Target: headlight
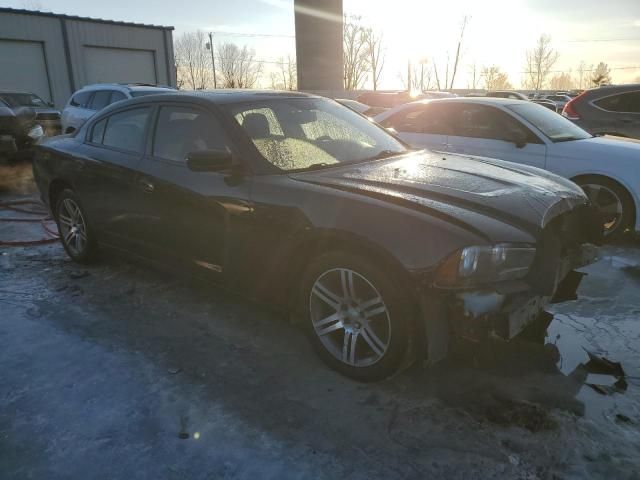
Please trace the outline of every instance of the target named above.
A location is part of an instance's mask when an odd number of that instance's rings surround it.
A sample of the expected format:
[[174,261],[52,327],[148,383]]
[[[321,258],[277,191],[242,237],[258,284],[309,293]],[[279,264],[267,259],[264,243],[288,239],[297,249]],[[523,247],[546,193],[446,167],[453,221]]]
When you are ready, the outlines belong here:
[[40,125],[36,125],[30,129],[27,135],[33,140],[37,140],[44,136],[44,132],[41,126]]
[[531,246],[523,245],[499,244],[494,246],[471,246],[456,251],[445,260],[438,269],[436,277],[436,285],[446,287],[467,287],[522,278],[526,276],[534,259],[536,250]]

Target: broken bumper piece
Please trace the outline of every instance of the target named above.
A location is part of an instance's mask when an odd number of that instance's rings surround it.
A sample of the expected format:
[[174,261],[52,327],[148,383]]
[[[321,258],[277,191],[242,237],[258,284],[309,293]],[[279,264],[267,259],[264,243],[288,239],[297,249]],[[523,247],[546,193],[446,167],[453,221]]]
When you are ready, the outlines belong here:
[[591,245],[583,245],[582,247],[571,252],[557,262],[555,275],[548,277],[544,289],[535,289],[526,279],[508,284],[480,290],[457,292],[453,294],[448,306],[448,321],[452,335],[476,341],[480,341],[489,337],[495,337],[510,340],[524,330],[530,323],[534,321],[549,303],[557,303],[576,299],[578,288],[585,274],[574,270],[594,262],[597,258],[597,248]]

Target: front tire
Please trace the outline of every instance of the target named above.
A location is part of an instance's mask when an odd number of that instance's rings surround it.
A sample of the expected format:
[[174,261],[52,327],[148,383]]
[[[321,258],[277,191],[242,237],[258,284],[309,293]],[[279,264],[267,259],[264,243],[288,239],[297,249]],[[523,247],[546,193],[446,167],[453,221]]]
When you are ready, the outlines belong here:
[[391,376],[398,370],[408,351],[413,309],[411,300],[398,282],[393,281],[389,271],[380,269],[364,258],[352,254],[335,252],[321,255],[309,265],[303,279],[301,303],[304,307],[305,327],[312,344],[319,355],[330,367],[351,378],[360,381],[377,381]]
[[90,263],[95,259],[97,252],[97,244],[86,214],[77,195],[70,189],[64,189],[56,199],[55,217],[61,241],[65,250],[72,260],[80,264]]
[[591,202],[598,210],[602,216],[604,228],[604,236],[606,243],[619,239],[624,233],[629,228],[633,225],[634,218],[634,210],[633,199],[624,187],[610,179],[597,176],[587,176],[577,179],[576,183],[581,187]]

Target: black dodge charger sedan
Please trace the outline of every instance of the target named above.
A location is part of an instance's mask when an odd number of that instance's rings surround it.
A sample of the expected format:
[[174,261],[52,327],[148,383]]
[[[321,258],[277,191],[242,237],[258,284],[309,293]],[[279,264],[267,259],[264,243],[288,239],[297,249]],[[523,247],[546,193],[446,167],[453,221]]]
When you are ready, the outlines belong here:
[[303,324],[320,356],[334,369],[360,381],[386,378],[421,353],[432,363],[444,357],[453,335],[480,340],[491,335],[511,339],[537,317],[547,302],[572,298],[582,276],[573,269],[592,261],[600,225],[579,186],[542,170],[501,161],[412,150],[376,124],[329,99],[304,94],[234,90],[150,96],[117,103],[101,111],[74,134],[45,141],[37,149],[33,170],[42,196],[56,218],[65,250],[78,263],[94,259],[99,246],[109,246],[205,277],[251,298],[275,302]]

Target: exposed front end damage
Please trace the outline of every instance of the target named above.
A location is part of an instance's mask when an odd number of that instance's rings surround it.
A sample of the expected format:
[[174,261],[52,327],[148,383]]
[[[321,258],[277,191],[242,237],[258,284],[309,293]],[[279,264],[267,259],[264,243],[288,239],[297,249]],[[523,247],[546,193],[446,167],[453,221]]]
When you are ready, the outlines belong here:
[[[584,275],[578,269],[594,262],[597,258],[598,249],[595,245],[601,241],[601,229],[598,216],[591,207],[583,205],[568,211],[563,210],[542,229],[537,241],[535,258],[526,276],[517,280],[492,284],[476,288],[455,288],[443,289],[435,286],[424,295],[423,309],[427,339],[427,363],[432,364],[441,360],[447,355],[449,342],[452,336],[478,342],[491,338],[510,340],[520,333],[535,320],[549,303],[557,303],[576,299],[578,288]],[[428,308],[429,300],[441,298],[439,308]]]

